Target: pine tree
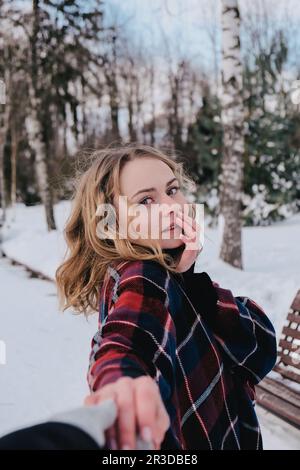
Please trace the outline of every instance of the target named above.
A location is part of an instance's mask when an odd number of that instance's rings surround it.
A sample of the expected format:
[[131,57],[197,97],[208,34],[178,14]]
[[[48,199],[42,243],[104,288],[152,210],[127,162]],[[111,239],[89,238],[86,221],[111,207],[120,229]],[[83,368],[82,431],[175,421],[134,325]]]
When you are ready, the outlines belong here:
[[244,79],[247,96],[245,102],[248,129],[245,141],[246,145],[244,199],[244,214],[247,224],[264,225],[284,218],[287,214],[299,210],[300,166],[299,136],[300,130],[300,122],[299,113],[291,107],[290,101],[280,86],[280,80],[284,66],[288,58],[288,51],[284,35],[281,33],[274,36],[269,50],[259,54],[254,62],[254,67],[246,66]]
[[195,177],[197,184],[201,186],[206,190],[217,186],[217,179],[220,169],[220,161],[222,146],[222,127],[220,121],[220,104],[217,96],[211,94],[209,87],[207,85],[202,98],[202,105],[197,114],[195,122],[190,125],[188,129],[188,136],[186,146],[186,151],[194,164],[190,169]]

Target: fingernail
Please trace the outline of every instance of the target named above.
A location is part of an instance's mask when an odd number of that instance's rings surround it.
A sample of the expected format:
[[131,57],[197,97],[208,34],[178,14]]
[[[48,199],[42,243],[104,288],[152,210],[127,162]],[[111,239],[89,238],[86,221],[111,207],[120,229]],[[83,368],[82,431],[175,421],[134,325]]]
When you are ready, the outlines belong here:
[[159,442],[155,440],[154,442],[155,450],[159,450],[160,448],[160,442]]
[[123,445],[122,448],[122,450],[130,450],[130,446],[126,445]]
[[152,433],[150,428],[148,427],[146,427],[142,429],[142,437],[146,442],[150,443],[152,440]]
[[111,438],[111,444],[112,450],[117,450],[117,443],[115,438]]

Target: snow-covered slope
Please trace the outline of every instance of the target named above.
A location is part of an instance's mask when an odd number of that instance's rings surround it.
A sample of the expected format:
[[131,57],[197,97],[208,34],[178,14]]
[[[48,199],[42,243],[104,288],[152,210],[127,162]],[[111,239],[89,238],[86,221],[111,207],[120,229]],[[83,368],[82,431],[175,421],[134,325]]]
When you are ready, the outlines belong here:
[[[299,247],[300,233],[300,213],[287,220],[268,227],[247,227],[243,229],[243,247],[244,267],[243,271],[231,267],[218,259],[220,238],[217,230],[205,228],[205,239],[204,248],[197,261],[197,272],[205,271],[223,287],[230,288],[235,295],[246,295],[252,298],[263,307],[274,323],[276,331],[280,331],[289,306],[300,285],[300,251]],[[6,254],[53,279],[57,267],[64,254],[66,247],[62,232],[65,222],[70,210],[70,204],[67,200],[55,205],[55,215],[58,227],[58,231],[47,232],[43,207],[37,206],[26,208],[22,204],[18,204],[15,211],[15,222],[9,222],[13,214],[8,213],[8,221],[3,231],[3,239],[2,248]]]
[[[24,269],[10,264],[8,260],[1,259],[0,266],[1,304],[0,329],[0,340],[5,341],[7,364],[0,366],[1,393],[0,398],[0,435],[16,428],[47,419],[52,413],[77,406],[88,392],[86,377],[91,339],[97,328],[97,316],[90,317],[88,322],[81,316],[73,315],[70,311],[63,314],[58,311],[55,285],[48,281],[29,278]],[[243,233],[244,271],[232,268],[218,260],[219,235],[216,230],[206,230],[204,249],[197,262],[197,272],[206,271],[223,287],[230,288],[235,295],[246,295],[253,298],[263,307],[274,323],[278,336],[293,297],[300,286],[300,214],[285,222],[262,228],[244,228]],[[43,208],[39,206],[27,208],[19,204],[16,209],[15,222],[8,222],[4,229],[2,249],[9,256],[52,278],[66,248],[62,232],[70,207],[68,202],[62,202],[55,206],[55,214],[58,224],[58,231],[49,233],[46,229]],[[266,449],[300,449],[300,432],[263,410],[257,407]]]
[[11,265],[7,259],[0,259],[1,305],[0,338],[6,345],[6,364],[0,366],[0,435],[16,428],[48,418],[51,413],[78,406],[89,392],[86,379],[90,341],[97,328],[97,317],[92,315],[87,322],[83,316],[76,316],[70,312],[59,313],[55,286],[52,282],[30,278],[22,267]]

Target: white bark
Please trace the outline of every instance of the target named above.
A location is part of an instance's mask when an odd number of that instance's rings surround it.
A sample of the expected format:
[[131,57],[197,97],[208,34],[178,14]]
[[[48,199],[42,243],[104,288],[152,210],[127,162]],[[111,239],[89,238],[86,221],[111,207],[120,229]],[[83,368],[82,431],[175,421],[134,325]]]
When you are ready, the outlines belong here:
[[6,217],[6,205],[7,191],[5,179],[4,168],[4,155],[6,139],[7,134],[9,125],[10,108],[10,104],[8,98],[8,88],[10,81],[10,74],[8,68],[6,68],[5,73],[4,80],[2,86],[2,93],[0,107],[0,171],[0,183],[1,205],[2,210],[0,220],[0,228],[5,221]]
[[238,268],[242,268],[242,239],[241,200],[243,185],[244,159],[244,114],[242,94],[242,67],[240,53],[240,18],[237,0],[222,0],[222,92],[221,96],[223,135],[223,153],[220,180],[220,215],[223,219],[224,225],[220,255],[221,259]]
[[35,95],[35,91],[31,83],[29,85],[31,109],[31,114],[26,119],[26,126],[30,147],[35,151],[35,170],[40,196],[44,205],[46,214],[46,219],[48,230],[54,230],[56,229],[53,211],[53,207],[51,194],[48,179],[48,171],[46,161],[46,149],[42,137],[42,129],[38,114],[38,101]]
[[37,44],[40,28],[40,19],[39,0],[32,0],[33,12],[32,34],[30,43],[31,49],[31,71],[28,85],[29,89],[30,107],[30,114],[26,119],[26,127],[29,139],[29,143],[35,154],[35,167],[36,175],[40,196],[45,208],[48,231],[56,229],[54,217],[51,191],[49,186],[47,162],[46,159],[46,148],[43,139],[43,130],[38,110],[41,108],[41,101],[38,94],[39,88],[39,72]]
[[[6,216],[6,188],[4,170],[4,151],[7,132],[7,127],[6,123],[3,122],[0,128],[0,182],[1,204],[1,210],[2,208],[1,215],[0,226],[4,223]],[[6,112],[5,110],[2,117],[4,122],[5,120],[6,122]]]

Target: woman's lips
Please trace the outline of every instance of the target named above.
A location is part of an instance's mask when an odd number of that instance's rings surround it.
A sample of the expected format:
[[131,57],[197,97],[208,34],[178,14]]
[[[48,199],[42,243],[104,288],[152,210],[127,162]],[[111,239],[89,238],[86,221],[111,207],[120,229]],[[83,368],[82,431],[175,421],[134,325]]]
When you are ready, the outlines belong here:
[[182,228],[180,227],[176,224],[171,224],[168,228],[163,231],[163,232],[168,231],[173,231],[177,229]]

